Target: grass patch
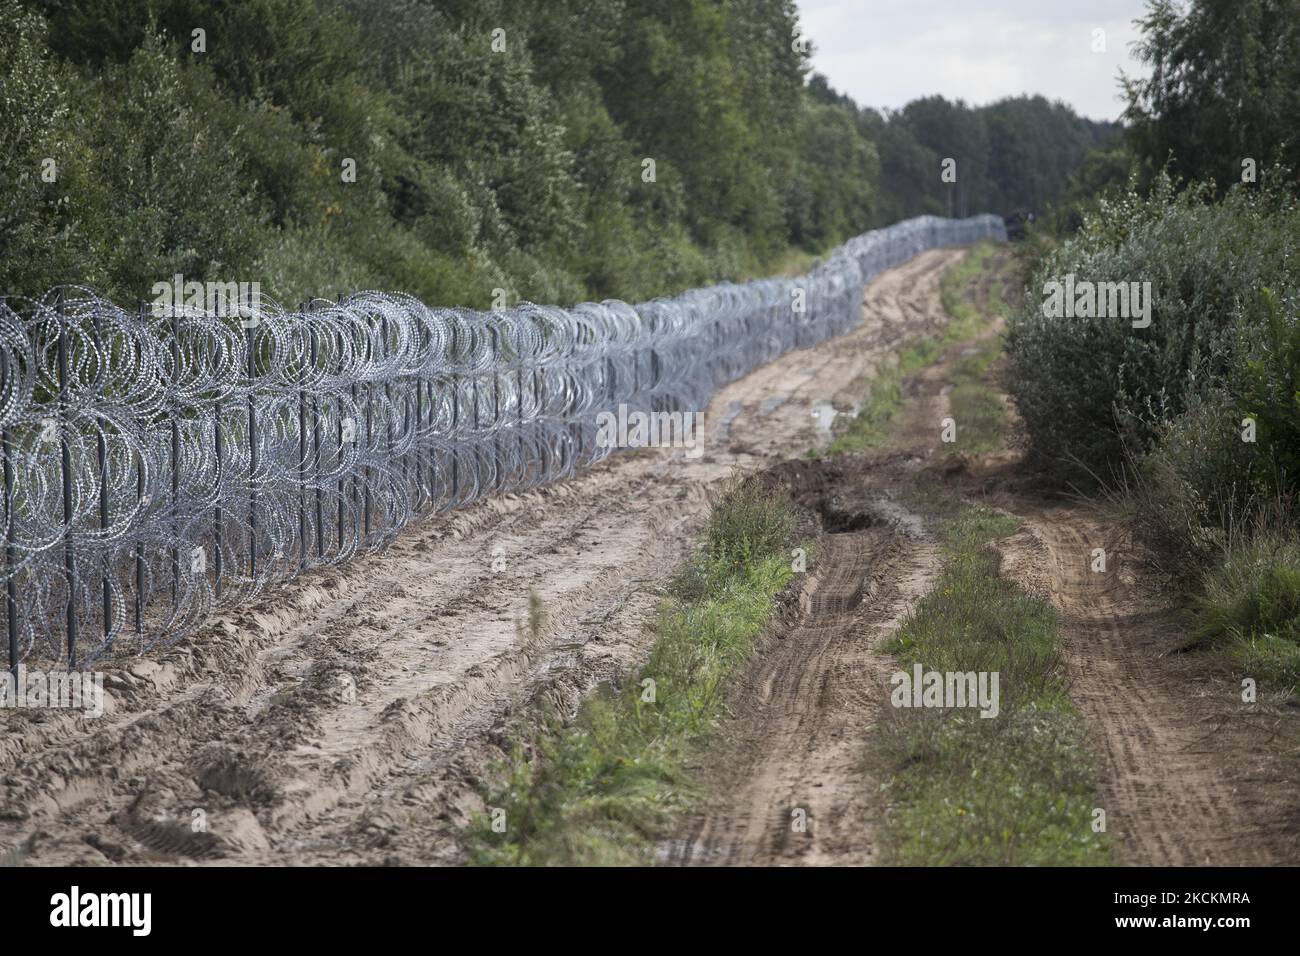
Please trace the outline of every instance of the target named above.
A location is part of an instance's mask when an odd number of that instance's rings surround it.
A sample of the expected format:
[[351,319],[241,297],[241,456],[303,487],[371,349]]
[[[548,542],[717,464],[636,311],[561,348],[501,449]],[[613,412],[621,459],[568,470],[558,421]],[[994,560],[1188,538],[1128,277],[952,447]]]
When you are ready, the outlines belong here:
[[656,839],[691,800],[683,764],[724,715],[724,682],[748,657],[773,608],[775,598],[792,576],[790,553],[795,523],[784,497],[754,481],[735,481],[715,503],[702,550],[675,578],[655,626],[656,641],[647,664],[618,692],[589,696],[570,726],[555,725],[544,735],[531,762],[519,751],[503,773],[503,783],[485,795],[490,811],[474,821],[471,837],[471,861],[491,865],[620,865],[653,863]]
[[943,538],[947,551],[951,554],[964,554],[980,546],[1014,534],[1020,529],[1020,522],[1018,518],[984,507],[968,507],[962,509],[952,520],[947,522],[943,529]]
[[937,583],[902,624],[889,649],[909,674],[917,663],[926,671],[998,673],[999,705],[996,717],[982,718],[977,708],[886,708],[872,746],[872,759],[885,775],[884,799],[889,807],[881,833],[887,862],[904,865],[1092,865],[1106,862],[1105,836],[1093,831],[1094,777],[1081,720],[1069,697],[1059,653],[1058,621],[1053,607],[1000,576],[998,554],[986,544],[1016,531],[1018,521],[987,509],[966,509],[944,527],[946,563]]
[[[982,275],[996,275],[1000,267],[997,258],[999,244],[988,241],[974,245],[961,260],[946,271],[941,280],[941,300],[951,319],[939,336],[924,338],[915,342],[901,352],[897,366],[880,369],[868,385],[868,397],[857,414],[827,448],[827,454],[838,454],[878,447],[889,437],[891,421],[903,404],[903,384],[906,379],[939,360],[945,349],[957,342],[977,336],[1003,308],[1000,293],[1000,282],[990,281],[986,309],[978,308],[965,294]],[[989,396],[997,409],[972,385],[964,397],[974,434],[970,450],[975,451],[991,450],[1000,441],[1002,405],[990,391]],[[999,345],[989,347],[984,369],[997,357]],[[959,439],[966,448],[966,440],[961,437],[966,419],[958,416]],[[988,448],[982,447],[989,439],[995,443]]]
[[977,454],[993,451],[1002,444],[1006,415],[1006,409],[997,392],[985,382],[989,369],[1001,352],[1000,341],[994,340],[984,344],[975,353],[960,360],[953,368],[953,389],[949,396],[950,410],[957,427],[956,449]]
[[826,449],[826,454],[831,455],[859,451],[876,447],[883,443],[890,433],[890,425],[894,416],[902,406],[902,390],[903,374],[897,369],[881,369],[870,383],[868,395],[857,415],[851,419],[845,431],[836,437]]
[[982,308],[966,295],[973,283],[977,283],[981,277],[998,275],[1002,268],[996,256],[1006,247],[992,241],[983,241],[973,246],[965,257],[945,272],[940,281],[941,304],[953,320],[945,330],[945,341],[949,343],[976,336],[985,326],[991,318],[1005,312],[1006,306],[1003,300],[1001,282],[987,282],[988,297]]
[[[962,358],[953,368],[953,390],[949,396],[952,416],[957,425],[957,449],[977,454],[993,451],[1001,445],[1006,416],[1005,408],[996,391],[984,383],[989,370],[1001,353],[1001,341],[995,339],[982,344],[973,354]],[[997,246],[991,243],[982,243],[941,278],[941,297],[945,310],[954,317],[953,326],[960,338],[974,337],[1007,308],[1002,298],[1002,284],[998,280]],[[989,294],[982,308],[964,294],[979,277],[988,272],[992,279],[984,284]]]
[[1001,445],[1005,418],[1005,408],[995,392],[983,384],[957,385],[950,395],[950,405],[952,416],[957,425],[957,439],[955,445],[959,450],[978,454],[993,451]]
[[1221,562],[1205,575],[1204,590],[1195,603],[1197,622],[1194,636],[1204,644],[1236,661],[1246,676],[1293,693],[1300,693],[1300,542],[1290,535],[1263,532],[1231,548]]

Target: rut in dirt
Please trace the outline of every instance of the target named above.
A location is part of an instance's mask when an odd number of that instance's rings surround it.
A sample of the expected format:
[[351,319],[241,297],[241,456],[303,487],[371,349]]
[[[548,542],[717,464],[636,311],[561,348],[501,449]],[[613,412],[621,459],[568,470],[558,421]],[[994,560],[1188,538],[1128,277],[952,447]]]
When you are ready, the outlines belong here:
[[816,543],[816,563],[800,593],[796,620],[767,638],[730,697],[733,706],[725,743],[711,752],[709,765],[726,767],[710,778],[710,791],[722,795],[685,826],[683,837],[663,847],[665,861],[681,865],[857,865],[873,863],[874,846],[868,825],[872,799],[863,779],[862,762],[879,699],[879,688],[887,685],[891,667],[879,647],[934,576],[933,546],[893,520],[892,511],[840,510],[822,502],[823,534]]
[[[1100,805],[1105,811],[1118,863],[1161,866],[1293,864],[1300,860],[1300,833],[1293,760],[1285,759],[1272,733],[1295,719],[1264,706],[1242,705],[1234,678],[1184,650],[1188,638],[1167,598],[1143,584],[1133,572],[1134,557],[1118,527],[1073,508],[1008,501],[1025,519],[1028,532],[998,545],[1014,573],[1038,583],[1062,613],[1064,651],[1072,679],[1071,696],[1085,718],[1101,775]],[[1093,570],[1093,549],[1101,547],[1109,558],[1106,572]]]

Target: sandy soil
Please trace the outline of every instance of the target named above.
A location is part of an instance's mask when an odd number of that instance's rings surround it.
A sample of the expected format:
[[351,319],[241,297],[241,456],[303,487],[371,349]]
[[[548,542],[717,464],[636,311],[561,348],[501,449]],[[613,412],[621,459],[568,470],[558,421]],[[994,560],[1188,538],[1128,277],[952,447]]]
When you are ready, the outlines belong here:
[[[483,775],[500,755],[506,727],[554,708],[565,714],[596,683],[614,678],[646,652],[646,627],[665,579],[689,551],[707,510],[709,486],[735,471],[795,457],[828,439],[813,409],[828,403],[844,411],[859,397],[852,386],[895,352],[898,341],[942,323],[937,279],[961,251],[934,251],[881,276],[867,289],[864,326],[837,340],[784,357],[722,391],[708,411],[709,444],[700,460],[666,450],[621,455],[573,480],[524,495],[505,496],[411,527],[387,552],[307,576],[257,603],[217,618],[194,638],[155,656],[105,667],[111,710],[93,721],[50,710],[0,712],[0,847],[30,864],[188,863],[309,864],[419,864],[461,861],[460,835]],[[844,568],[820,578],[813,600],[842,608],[839,634],[853,613],[845,593],[895,536],[883,529],[844,537]],[[806,692],[797,667],[774,682],[781,696]],[[848,738],[832,760],[848,771]],[[834,814],[809,797],[815,819]]]

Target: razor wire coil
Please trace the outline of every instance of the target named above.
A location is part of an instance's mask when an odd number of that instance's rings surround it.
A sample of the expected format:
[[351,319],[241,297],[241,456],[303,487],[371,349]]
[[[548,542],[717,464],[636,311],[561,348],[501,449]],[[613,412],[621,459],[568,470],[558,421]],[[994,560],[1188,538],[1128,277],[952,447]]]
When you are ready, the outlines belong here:
[[873,276],[927,249],[1006,236],[1001,218],[984,216],[963,220],[913,219],[848,240],[804,277],[726,283],[636,305],[614,300],[561,307],[528,303],[489,312],[430,306],[406,294],[365,291],[288,310],[263,297],[240,315],[179,305],[166,311],[124,310],[84,287],[62,286],[37,299],[0,299],[0,451],[5,632],[11,667],[31,657],[85,667],[110,652],[142,653],[191,633],[214,609],[247,601],[309,569],[382,548],[407,524],[424,514],[467,506],[489,493],[523,490],[572,475],[609,453],[596,442],[597,417],[620,406],[648,411],[702,411],[716,390],[783,354],[844,333],[862,321],[861,288]]

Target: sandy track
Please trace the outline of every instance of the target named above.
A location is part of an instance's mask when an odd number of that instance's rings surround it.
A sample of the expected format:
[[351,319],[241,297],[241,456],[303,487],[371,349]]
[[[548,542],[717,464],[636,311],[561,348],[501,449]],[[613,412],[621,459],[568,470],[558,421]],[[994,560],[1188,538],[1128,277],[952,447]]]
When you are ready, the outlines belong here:
[[881,522],[862,531],[826,535],[819,541],[817,563],[800,596],[800,615],[795,625],[770,642],[734,695],[727,743],[714,751],[713,758],[728,769],[714,778],[712,790],[721,797],[687,826],[685,838],[665,847],[663,855],[672,863],[694,865],[850,865],[871,863],[874,849],[869,827],[873,799],[864,779],[863,758],[883,687],[887,687],[891,665],[878,647],[893,632],[906,609],[930,584],[936,565],[933,547]]
[[[1046,591],[1063,615],[1065,649],[1072,680],[1071,695],[1087,721],[1090,741],[1098,756],[1108,829],[1115,841],[1117,862],[1148,865],[1267,865],[1300,861],[1300,835],[1296,830],[1295,784],[1268,727],[1296,722],[1268,703],[1242,704],[1239,686],[1201,658],[1180,654],[1188,639],[1162,597],[1142,587],[1132,568],[1133,557],[1118,529],[1077,509],[1013,504],[1030,529],[1003,543],[1007,572]],[[1094,547],[1107,551],[1106,572],[1092,571]]]
[[0,849],[16,848],[28,863],[451,863],[463,858],[459,837],[488,763],[499,755],[505,726],[550,706],[567,713],[595,683],[614,678],[646,651],[645,626],[658,601],[658,587],[690,550],[707,509],[707,488],[733,471],[798,454],[826,439],[814,426],[813,406],[854,397],[851,386],[892,353],[898,340],[944,322],[937,292],[939,275],[960,251],[928,252],[878,278],[867,291],[867,322],[848,336],[782,358],[720,392],[707,413],[710,440],[702,460],[665,450],[622,455],[568,482],[523,495],[504,496],[409,528],[386,553],[311,574],[246,608],[218,617],[199,634],[160,655],[105,667],[112,708],[100,720],[82,720],[57,712],[5,711],[0,719]]

